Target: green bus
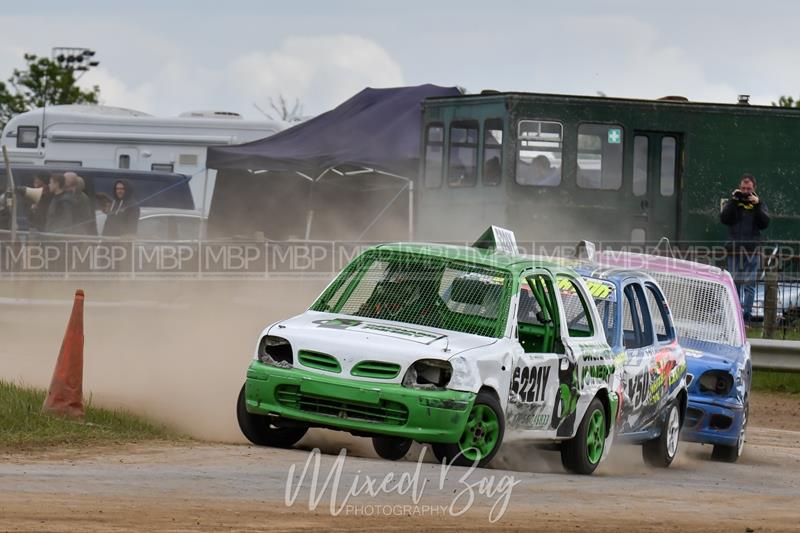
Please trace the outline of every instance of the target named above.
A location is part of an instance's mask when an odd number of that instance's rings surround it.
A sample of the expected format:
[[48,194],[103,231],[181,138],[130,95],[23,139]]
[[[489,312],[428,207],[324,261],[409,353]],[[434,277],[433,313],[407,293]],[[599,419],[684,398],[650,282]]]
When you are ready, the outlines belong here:
[[673,241],[721,241],[727,233],[719,221],[720,201],[729,197],[744,171],[757,177],[759,194],[769,207],[773,219],[766,234],[770,240],[797,240],[800,217],[800,110],[744,104],[695,103],[680,97],[651,100],[486,91],[480,94],[428,99],[423,102],[423,136],[420,173],[415,195],[415,239],[441,241],[458,240],[477,235],[490,224],[513,228],[519,238],[529,241],[568,241],[580,239],[641,243],[667,237]]

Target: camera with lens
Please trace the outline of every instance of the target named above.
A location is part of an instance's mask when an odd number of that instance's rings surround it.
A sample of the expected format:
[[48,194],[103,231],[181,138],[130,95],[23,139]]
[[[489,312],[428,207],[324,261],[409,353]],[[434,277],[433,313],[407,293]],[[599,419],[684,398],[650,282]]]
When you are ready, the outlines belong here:
[[739,202],[746,203],[750,203],[749,199],[751,195],[738,190],[733,193],[732,198],[737,201]]

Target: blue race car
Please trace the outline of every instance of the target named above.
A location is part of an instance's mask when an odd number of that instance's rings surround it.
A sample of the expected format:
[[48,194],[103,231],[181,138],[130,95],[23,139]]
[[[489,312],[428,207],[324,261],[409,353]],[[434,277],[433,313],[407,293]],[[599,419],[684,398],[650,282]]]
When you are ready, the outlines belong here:
[[643,460],[652,466],[666,467],[671,464],[677,453],[680,430],[686,416],[687,402],[687,369],[685,352],[678,342],[669,307],[661,289],[652,277],[641,272],[615,268],[598,268],[594,265],[575,268],[583,277],[594,299],[604,326],[607,341],[612,349],[621,378],[616,390],[619,398],[616,435],[624,441],[642,445]]
[[621,266],[646,271],[656,279],[662,288],[672,311],[679,342],[686,352],[689,377],[689,402],[682,435],[685,440],[713,445],[712,459],[735,463],[741,455],[745,443],[752,370],[750,347],[746,337],[740,304],[735,285],[730,275],[724,270],[694,262],[656,256],[617,252],[600,252],[594,258],[599,264]]

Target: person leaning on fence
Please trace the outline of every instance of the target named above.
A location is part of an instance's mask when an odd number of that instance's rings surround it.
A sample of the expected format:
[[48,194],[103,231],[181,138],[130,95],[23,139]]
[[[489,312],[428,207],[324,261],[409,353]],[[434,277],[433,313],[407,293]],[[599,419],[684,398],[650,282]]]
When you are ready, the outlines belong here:
[[750,321],[755,294],[755,282],[759,267],[761,231],[768,227],[770,218],[767,206],[756,194],[756,179],[750,174],[742,174],[738,189],[733,191],[730,198],[723,204],[719,220],[729,228],[729,236],[726,245],[728,252],[728,269],[736,283],[742,307],[744,319]]
[[45,231],[52,233],[72,233],[74,207],[72,194],[66,191],[65,178],[63,174],[59,173],[55,173],[50,176],[48,187],[51,194],[51,199],[49,204],[46,218]]
[[140,210],[136,202],[133,189],[127,180],[117,180],[114,185],[114,195],[112,204],[107,214],[106,220],[103,229],[103,236],[134,236],[137,232]]

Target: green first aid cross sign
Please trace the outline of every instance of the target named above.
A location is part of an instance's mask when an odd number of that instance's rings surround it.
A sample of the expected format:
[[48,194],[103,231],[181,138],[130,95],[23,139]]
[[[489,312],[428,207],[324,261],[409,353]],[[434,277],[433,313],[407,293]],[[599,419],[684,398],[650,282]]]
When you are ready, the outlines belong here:
[[617,144],[621,143],[622,139],[622,132],[621,128],[610,128],[608,131],[608,144]]

